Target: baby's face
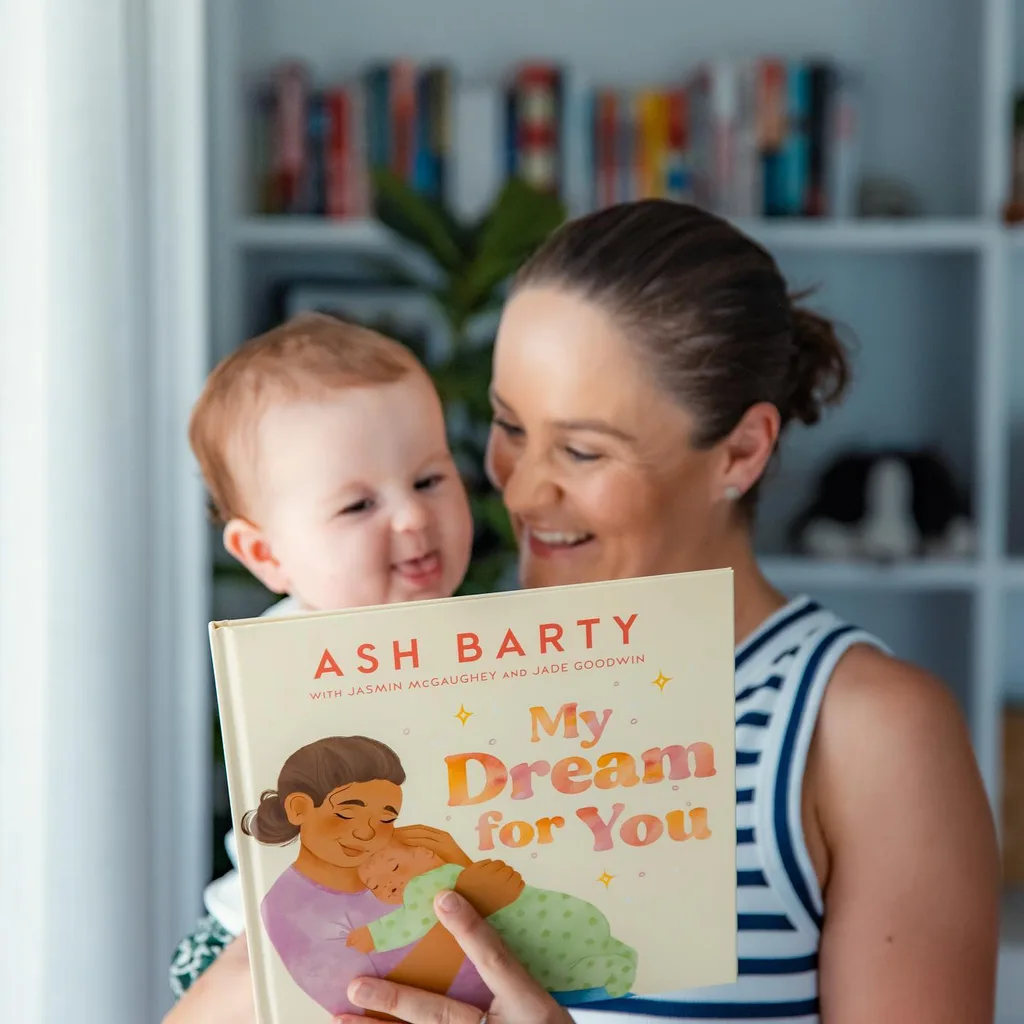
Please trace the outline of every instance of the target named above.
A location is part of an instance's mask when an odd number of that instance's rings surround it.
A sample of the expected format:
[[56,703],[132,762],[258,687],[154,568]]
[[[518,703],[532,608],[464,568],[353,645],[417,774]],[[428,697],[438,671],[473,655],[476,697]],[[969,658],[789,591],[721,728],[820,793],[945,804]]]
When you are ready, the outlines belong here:
[[472,524],[467,497],[448,446],[442,408],[433,385],[425,374],[412,373],[393,383],[350,388],[313,399],[273,404],[261,419],[252,463],[253,509],[286,590],[308,609],[327,610],[450,596],[460,584],[468,565],[472,540]]
[[443,861],[434,853],[424,848],[410,846],[394,841],[381,851],[373,855],[357,868],[362,883],[380,900],[390,904],[401,904],[406,885],[412,878],[443,865]]

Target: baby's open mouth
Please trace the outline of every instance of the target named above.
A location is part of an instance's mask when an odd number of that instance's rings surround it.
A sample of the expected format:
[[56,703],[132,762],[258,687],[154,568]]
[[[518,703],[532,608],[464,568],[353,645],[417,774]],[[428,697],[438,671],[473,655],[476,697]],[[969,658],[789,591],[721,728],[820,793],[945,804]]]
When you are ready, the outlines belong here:
[[401,578],[415,586],[428,586],[440,580],[441,570],[441,560],[439,552],[433,551],[422,556],[404,560],[394,563],[392,568]]

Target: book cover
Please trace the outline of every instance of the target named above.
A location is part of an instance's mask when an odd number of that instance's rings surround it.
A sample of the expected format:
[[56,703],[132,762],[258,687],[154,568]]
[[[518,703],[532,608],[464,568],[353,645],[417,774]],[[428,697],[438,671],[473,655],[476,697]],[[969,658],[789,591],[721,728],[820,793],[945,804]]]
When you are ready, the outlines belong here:
[[364,974],[411,981],[485,1008],[491,998],[471,963],[454,953],[432,911],[435,893],[453,887],[478,907],[529,971],[565,1006],[671,995],[736,979],[734,636],[732,570],[715,570],[289,617],[212,623],[210,630],[251,963],[260,1024],[313,1024],[354,1009],[345,997],[349,981]]

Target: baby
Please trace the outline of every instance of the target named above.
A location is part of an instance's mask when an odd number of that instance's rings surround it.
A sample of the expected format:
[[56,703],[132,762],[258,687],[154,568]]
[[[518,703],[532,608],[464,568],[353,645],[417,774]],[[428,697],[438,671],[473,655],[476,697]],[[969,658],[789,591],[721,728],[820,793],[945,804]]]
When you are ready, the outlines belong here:
[[215,367],[193,412],[189,438],[223,527],[225,548],[272,592],[290,596],[271,610],[276,615],[305,610],[327,610],[450,596],[460,584],[469,562],[473,530],[468,500],[448,445],[441,402],[427,373],[407,348],[374,332],[319,314],[303,314],[246,343]]
[[[378,334],[324,315],[305,313],[243,344],[214,368],[193,410],[188,433],[229,552],[272,592],[286,596],[263,614],[272,616],[450,596],[461,583],[470,560],[472,525],[468,499],[448,445],[441,402],[427,372],[407,348]],[[233,871],[209,886],[204,898],[212,915],[181,941],[171,969],[171,988],[178,996],[195,980],[201,956],[218,956],[240,927],[213,914],[211,903],[215,886],[218,902],[241,906],[239,876]]]
[[[554,994],[601,990],[613,999],[628,994],[636,977],[637,952],[611,936],[608,921],[598,909],[578,897],[526,886],[516,900],[487,918],[513,954],[548,991]],[[453,889],[462,867],[444,862],[430,850],[408,846],[395,840],[359,867],[359,877],[379,901],[402,906],[351,933],[346,944],[365,953],[401,948],[421,939],[437,921],[432,902],[439,891]]]

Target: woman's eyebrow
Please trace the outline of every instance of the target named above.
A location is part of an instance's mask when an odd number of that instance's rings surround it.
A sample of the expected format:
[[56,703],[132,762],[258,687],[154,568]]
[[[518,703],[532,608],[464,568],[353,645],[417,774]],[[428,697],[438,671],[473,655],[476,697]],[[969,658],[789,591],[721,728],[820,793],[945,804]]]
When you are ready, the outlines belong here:
[[600,420],[586,419],[560,420],[553,421],[553,425],[563,430],[582,430],[600,433],[629,442],[635,442],[636,438],[632,435],[612,425]]
[[[590,419],[553,420],[554,427],[565,430],[586,430],[604,434],[624,441],[633,443],[637,439],[632,435],[602,420]],[[511,412],[513,408],[491,387],[488,392],[493,403]]]

